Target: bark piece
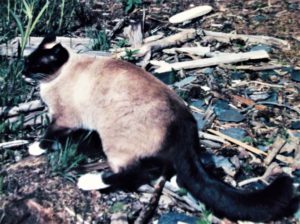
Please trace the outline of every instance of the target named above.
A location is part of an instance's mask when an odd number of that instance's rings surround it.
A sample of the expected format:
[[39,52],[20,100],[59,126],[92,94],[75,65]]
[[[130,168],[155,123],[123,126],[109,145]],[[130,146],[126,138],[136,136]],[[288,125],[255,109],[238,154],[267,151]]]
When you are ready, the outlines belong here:
[[269,57],[268,53],[264,50],[260,50],[260,51],[241,53],[233,53],[229,55],[224,56],[222,55],[210,58],[201,59],[183,62],[173,63],[168,63],[164,61],[161,61],[153,60],[149,62],[154,65],[158,66],[160,67],[155,70],[156,73],[162,73],[169,72],[173,70],[189,69],[200,68],[218,65],[221,64],[236,63],[251,60],[264,59],[268,59]]
[[185,21],[193,19],[199,17],[203,16],[203,15],[207,14],[212,11],[212,7],[208,5],[203,5],[205,6],[200,6],[189,9],[179,13],[169,18],[169,22],[174,24],[181,23]]
[[141,23],[134,23],[126,27],[125,26],[123,33],[125,37],[129,40],[129,44],[134,48],[137,48],[141,46],[143,41],[143,36]]
[[202,56],[206,56],[209,52],[210,54],[210,47],[206,47],[198,46],[196,47],[186,47],[176,48],[164,49],[163,52],[169,54],[176,54],[177,52],[180,53],[186,53],[194,55]]
[[244,104],[248,106],[253,106],[256,108],[254,109],[261,110],[266,110],[267,108],[267,106],[261,105],[256,105],[255,101],[252,100],[248,98],[245,98],[241,96],[236,95],[232,95],[231,97],[232,101],[236,103],[237,104]]
[[164,188],[166,181],[165,177],[161,176],[157,181],[157,182],[154,187],[154,191],[152,195],[149,203],[140,213],[134,224],[140,224],[149,223],[149,221],[151,218],[159,202],[160,197]]
[[199,34],[203,32],[204,35],[204,39],[211,38],[215,39],[221,42],[224,42],[229,43],[233,40],[238,39],[242,40],[248,43],[262,44],[269,45],[288,50],[290,49],[290,45],[289,42],[281,39],[268,36],[258,35],[254,35],[236,34],[217,32],[205,30],[199,30]]

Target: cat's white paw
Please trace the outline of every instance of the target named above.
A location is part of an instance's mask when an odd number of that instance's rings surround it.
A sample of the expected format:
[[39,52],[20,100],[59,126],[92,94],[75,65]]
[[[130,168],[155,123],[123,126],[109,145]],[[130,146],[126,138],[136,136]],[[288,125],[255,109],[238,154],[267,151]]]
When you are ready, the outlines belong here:
[[173,187],[178,189],[179,191],[180,188],[177,183],[177,176],[176,175],[174,176],[170,179],[170,182]]
[[103,172],[99,173],[88,173],[81,176],[78,180],[77,185],[80,189],[88,191],[91,190],[97,190],[104,189],[109,187],[111,186],[104,183],[102,178]]
[[30,146],[29,144],[28,151],[28,152],[30,155],[37,156],[44,154],[46,151],[46,150],[39,147],[39,142],[36,142],[32,143]]

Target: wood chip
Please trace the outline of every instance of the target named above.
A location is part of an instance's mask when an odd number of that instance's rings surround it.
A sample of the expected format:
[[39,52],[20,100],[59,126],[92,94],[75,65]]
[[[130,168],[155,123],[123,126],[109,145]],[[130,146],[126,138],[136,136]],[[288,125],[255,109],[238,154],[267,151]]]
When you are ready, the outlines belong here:
[[185,21],[193,19],[204,15],[207,14],[212,11],[212,7],[207,5],[203,5],[205,6],[200,6],[189,9],[175,15],[169,18],[169,22],[174,24],[181,23]]

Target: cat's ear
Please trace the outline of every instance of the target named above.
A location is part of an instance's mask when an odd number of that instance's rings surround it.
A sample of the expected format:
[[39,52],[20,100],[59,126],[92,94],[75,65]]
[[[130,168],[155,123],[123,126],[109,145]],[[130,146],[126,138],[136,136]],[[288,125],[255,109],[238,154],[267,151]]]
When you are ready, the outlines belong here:
[[46,35],[41,43],[40,42],[39,48],[47,49],[51,49],[52,47],[56,45],[56,37],[55,33],[50,33]]

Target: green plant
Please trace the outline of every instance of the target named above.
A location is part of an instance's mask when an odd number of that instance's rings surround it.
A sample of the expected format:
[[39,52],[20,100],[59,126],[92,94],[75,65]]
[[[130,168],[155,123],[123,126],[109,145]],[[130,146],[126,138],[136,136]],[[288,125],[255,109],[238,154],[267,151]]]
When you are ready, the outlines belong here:
[[105,31],[91,31],[89,35],[92,39],[92,44],[91,42],[92,47],[90,47],[94,50],[107,51],[110,49],[110,41]]
[[127,49],[126,47],[125,52],[125,56],[122,56],[122,59],[130,62],[133,62],[137,60],[137,57],[134,55],[137,54],[139,50],[135,50]]
[[133,10],[135,8],[141,5],[142,4],[142,0],[124,0],[122,1],[125,9],[125,11],[127,14]]
[[242,142],[251,144],[251,146],[254,142],[253,138],[249,137],[251,136],[247,136],[243,138],[242,141]]
[[16,23],[21,36],[20,46],[20,50],[19,54],[22,56],[26,45],[30,36],[30,35],[36,26],[37,22],[38,22],[48,7],[49,3],[48,0],[39,12],[38,15],[34,18],[33,14],[34,16],[35,1],[27,2],[26,0],[22,0],[22,9],[25,15],[26,20],[27,24],[25,29],[25,27],[21,20],[14,12],[10,10],[10,12],[15,20]]
[[117,202],[113,204],[110,210],[111,213],[116,213],[122,211],[124,211],[125,207],[125,204],[122,202]]
[[78,144],[74,143],[69,140],[68,139],[64,147],[54,152],[49,154],[48,159],[51,171],[52,176],[57,176],[55,175],[61,176],[71,181],[74,181],[74,176],[72,176],[69,172],[78,167],[79,165],[85,158],[86,157],[81,154],[77,154],[77,150]]
[[180,188],[176,193],[180,196],[183,196],[187,195],[188,191],[184,188]]
[[119,39],[116,44],[116,45],[118,48],[122,48],[126,46],[128,46],[128,40],[126,39]]
[[202,212],[202,216],[197,222],[197,224],[211,224],[212,222],[212,214],[209,210],[205,209],[203,209]]
[[0,175],[0,195],[3,195],[4,193],[4,176]]

